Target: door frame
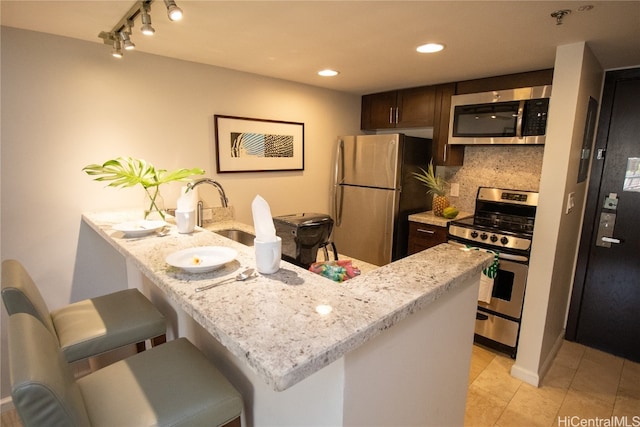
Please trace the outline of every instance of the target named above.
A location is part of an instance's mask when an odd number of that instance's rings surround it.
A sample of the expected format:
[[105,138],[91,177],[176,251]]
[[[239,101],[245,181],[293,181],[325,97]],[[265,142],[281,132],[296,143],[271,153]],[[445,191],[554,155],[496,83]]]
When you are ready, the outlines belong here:
[[[577,341],[578,325],[587,273],[589,268],[589,258],[591,247],[594,243],[594,237],[597,231],[601,201],[600,200],[600,189],[604,167],[604,161],[606,157],[609,129],[611,122],[617,81],[640,77],[640,67],[620,70],[607,71],[605,74],[601,106],[598,121],[598,127],[595,141],[586,201],[573,286],[567,319],[565,338],[571,341]],[[598,150],[605,150],[604,159],[597,159]]]

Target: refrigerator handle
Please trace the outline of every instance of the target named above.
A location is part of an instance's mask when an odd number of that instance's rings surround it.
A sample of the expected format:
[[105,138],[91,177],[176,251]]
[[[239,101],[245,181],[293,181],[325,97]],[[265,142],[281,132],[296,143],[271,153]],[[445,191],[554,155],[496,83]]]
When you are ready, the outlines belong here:
[[334,171],[333,205],[333,210],[332,214],[336,226],[340,226],[341,222],[342,189],[340,184],[342,183],[342,178],[339,173],[344,170],[343,166],[344,158],[344,147],[342,139],[339,138],[336,151],[336,161]]

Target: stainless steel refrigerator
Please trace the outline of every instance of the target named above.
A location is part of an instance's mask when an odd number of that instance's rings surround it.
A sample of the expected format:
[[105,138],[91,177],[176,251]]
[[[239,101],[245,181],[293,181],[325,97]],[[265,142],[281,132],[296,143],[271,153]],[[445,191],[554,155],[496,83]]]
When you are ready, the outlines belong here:
[[334,175],[333,216],[335,223],[332,237],[342,258],[353,258],[377,265],[384,265],[407,255],[408,233],[408,216],[413,213],[431,210],[431,197],[427,194],[427,189],[414,178],[411,172],[417,172],[419,167],[426,169],[432,155],[432,140],[423,138],[411,137],[401,134],[345,136],[338,138]]

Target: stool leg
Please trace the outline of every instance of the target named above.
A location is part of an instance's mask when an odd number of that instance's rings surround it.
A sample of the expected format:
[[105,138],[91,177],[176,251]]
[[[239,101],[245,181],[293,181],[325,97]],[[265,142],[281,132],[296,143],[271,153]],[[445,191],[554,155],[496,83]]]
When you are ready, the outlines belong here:
[[[151,339],[151,346],[153,347],[166,343],[166,334],[164,334],[157,337]],[[140,353],[146,350],[146,344],[143,340],[143,342],[140,342],[136,343],[136,347],[137,353]]]
[[241,418],[239,415],[238,417],[230,421],[222,426],[220,427],[241,427]]
[[166,343],[166,334],[164,334],[157,337],[151,339],[151,343],[153,347]]

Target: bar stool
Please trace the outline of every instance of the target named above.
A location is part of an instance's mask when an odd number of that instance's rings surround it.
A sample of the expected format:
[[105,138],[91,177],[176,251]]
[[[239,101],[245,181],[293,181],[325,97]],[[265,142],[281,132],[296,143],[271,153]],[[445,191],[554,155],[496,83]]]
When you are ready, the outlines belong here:
[[4,304],[9,314],[24,313],[30,314],[39,320],[57,340],[68,362],[72,362],[94,356],[126,345],[137,344],[138,352],[145,349],[145,340],[150,339],[153,345],[161,344],[166,341],[166,323],[164,317],[138,289],[129,289],[77,302],[50,312],[36,285],[24,267],[17,260],[4,260],[2,264],[2,276],[1,291]]
[[240,426],[243,407],[241,396],[218,370],[185,338],[180,338],[114,363],[77,380],[73,377],[70,367],[52,335],[43,324],[31,315],[20,313],[9,317],[9,360],[13,404],[26,427],[49,425],[109,427],[178,426]]

